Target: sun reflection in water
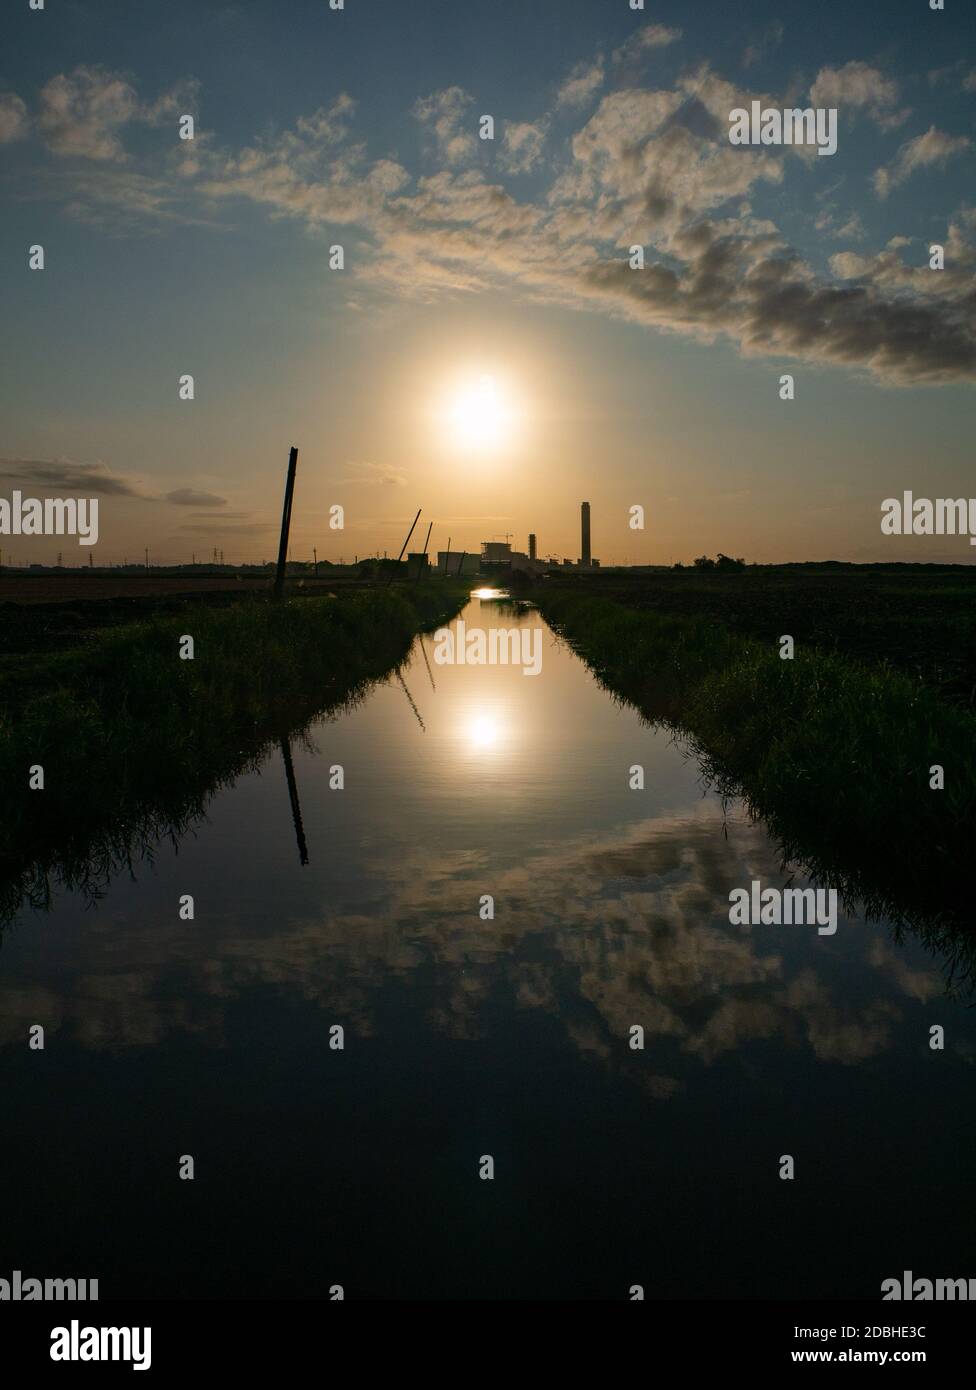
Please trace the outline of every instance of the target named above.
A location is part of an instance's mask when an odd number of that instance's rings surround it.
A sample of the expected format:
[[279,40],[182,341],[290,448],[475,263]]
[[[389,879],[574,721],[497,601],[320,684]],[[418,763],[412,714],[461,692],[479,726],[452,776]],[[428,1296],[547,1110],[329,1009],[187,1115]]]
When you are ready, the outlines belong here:
[[468,716],[463,726],[463,738],[468,751],[477,754],[495,753],[507,742],[507,733],[504,722],[497,711],[479,710]]

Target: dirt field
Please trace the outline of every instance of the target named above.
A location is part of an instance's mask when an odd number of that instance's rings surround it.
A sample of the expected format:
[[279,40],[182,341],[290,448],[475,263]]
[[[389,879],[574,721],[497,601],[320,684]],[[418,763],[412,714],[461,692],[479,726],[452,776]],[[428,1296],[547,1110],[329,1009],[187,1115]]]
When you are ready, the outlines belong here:
[[[201,603],[218,606],[235,602],[246,595],[268,592],[272,584],[269,576],[132,574],[102,575],[79,572],[60,574],[0,574],[0,658],[77,646],[100,629]],[[286,592],[310,594],[336,592],[369,582],[343,576],[327,578],[288,578]]]
[[203,575],[195,576],[139,574],[87,575],[82,572],[48,575],[0,574],[0,603],[30,604],[200,594],[230,591],[267,589],[271,582],[266,576],[241,578],[231,575]]

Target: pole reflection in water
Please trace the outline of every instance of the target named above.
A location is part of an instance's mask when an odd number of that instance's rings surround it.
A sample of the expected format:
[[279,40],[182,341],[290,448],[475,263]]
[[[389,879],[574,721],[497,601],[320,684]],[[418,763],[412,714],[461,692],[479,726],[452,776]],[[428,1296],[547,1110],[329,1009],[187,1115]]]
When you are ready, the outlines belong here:
[[302,820],[301,810],[289,738],[285,735],[279,740],[285,773],[300,863],[304,866],[310,863]]

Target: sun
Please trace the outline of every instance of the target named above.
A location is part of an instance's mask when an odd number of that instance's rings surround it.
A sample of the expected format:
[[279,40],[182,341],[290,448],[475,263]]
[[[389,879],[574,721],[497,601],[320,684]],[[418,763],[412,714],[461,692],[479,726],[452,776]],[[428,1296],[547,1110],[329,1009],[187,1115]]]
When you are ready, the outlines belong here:
[[512,421],[512,412],[494,378],[483,374],[476,382],[463,387],[453,399],[448,409],[448,420],[454,440],[465,449],[482,450],[495,448],[502,444],[509,435]]
[[471,748],[476,751],[491,751],[498,747],[500,739],[500,729],[496,720],[490,715],[479,715],[470,722],[467,729],[467,734]]

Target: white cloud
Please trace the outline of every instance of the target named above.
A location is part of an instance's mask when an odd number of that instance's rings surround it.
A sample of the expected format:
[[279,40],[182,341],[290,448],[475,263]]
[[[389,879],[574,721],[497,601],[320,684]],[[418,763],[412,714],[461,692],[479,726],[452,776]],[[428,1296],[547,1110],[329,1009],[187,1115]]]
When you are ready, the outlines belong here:
[[[240,199],[328,236],[337,225],[352,227],[369,251],[347,259],[347,278],[365,302],[384,295],[430,298],[502,287],[527,302],[556,304],[627,319],[652,330],[710,341],[725,337],[745,355],[783,356],[868,371],[883,383],[976,380],[976,336],[965,293],[976,265],[976,214],[959,214],[945,236],[949,269],[937,276],[902,262],[894,246],[873,257],[844,252],[825,276],[790,249],[774,222],[756,217],[745,203],[762,184],[784,179],[784,151],[736,149],[720,138],[731,106],[743,104],[734,86],[703,67],[656,91],[635,86],[609,93],[570,139],[566,159],[539,198],[517,197],[505,186],[501,173],[539,167],[548,117],[506,127],[498,151],[498,176],[492,183],[476,168],[458,169],[476,139],[472,100],[460,87],[428,95],[414,108],[438,161],[433,171],[415,178],[393,158],[372,159],[350,131],[354,105],[347,96],[280,133],[234,151],[203,144],[193,168],[179,165],[175,155],[118,168],[104,162],[61,177],[75,191],[84,175],[101,191],[113,181],[119,207],[133,186],[147,213],[171,214],[170,199],[213,213],[222,201]],[[903,147],[888,180],[943,159],[969,141],[932,131]],[[124,92],[105,104],[87,103],[88,144],[101,152],[119,127],[115,116],[132,108]],[[890,108],[897,94],[849,70],[833,91],[858,87],[865,110]],[[397,473],[363,465],[356,480],[398,483]],[[625,249],[634,242],[646,247],[646,270],[631,271]],[[861,236],[859,221],[850,217],[834,235]]]
[[186,79],[150,103],[141,103],[135,89],[125,75],[82,65],[69,74],[57,74],[41,89],[38,128],[49,149],[57,155],[106,162],[123,163],[128,159],[120,137],[123,128],[134,122],[157,126],[196,110],[198,83]]
[[653,50],[671,45],[682,38],[682,30],[657,23],[644,25],[628,38],[623,45],[614,51],[613,58],[615,63],[623,63],[638,59]]
[[24,137],[28,133],[29,125],[26,105],[20,97],[13,93],[1,93],[0,98],[0,144],[11,143]]
[[814,226],[818,231],[835,238],[857,240],[863,239],[866,235],[866,230],[859,214],[855,212],[842,223],[838,222],[832,211],[825,209],[819,213],[815,220]]
[[510,122],[505,127],[499,159],[500,166],[507,172],[514,174],[529,172],[541,159],[546,137],[546,127],[544,123],[519,122]]
[[468,113],[472,103],[472,97],[460,87],[452,86],[418,101],[414,108],[414,113],[420,124],[431,132],[435,141],[437,153],[450,165],[461,164],[472,157],[476,147],[475,136],[471,127],[471,118]]
[[810,101],[817,107],[837,108],[841,116],[852,110],[863,111],[883,129],[894,128],[903,123],[910,113],[909,109],[896,109],[900,89],[895,81],[884,76],[878,69],[859,61],[852,61],[839,68],[822,67],[810,89]]
[[576,66],[558,90],[556,98],[557,108],[574,108],[582,106],[589,102],[602,85],[604,80],[604,70],[602,59],[591,64],[583,63]]
[[49,148],[58,155],[84,157],[95,160],[124,160],[125,154],[119,135],[120,129],[134,119],[139,109],[138,96],[130,83],[118,75],[82,66],[69,75],[60,74],[51,79],[41,91],[40,129]]
[[879,198],[885,198],[891,190],[905,182],[913,173],[922,168],[933,166],[943,167],[948,159],[970,147],[971,142],[967,136],[952,136],[940,131],[933,124],[928,131],[902,145],[891,165],[877,169],[874,175],[874,185]]

